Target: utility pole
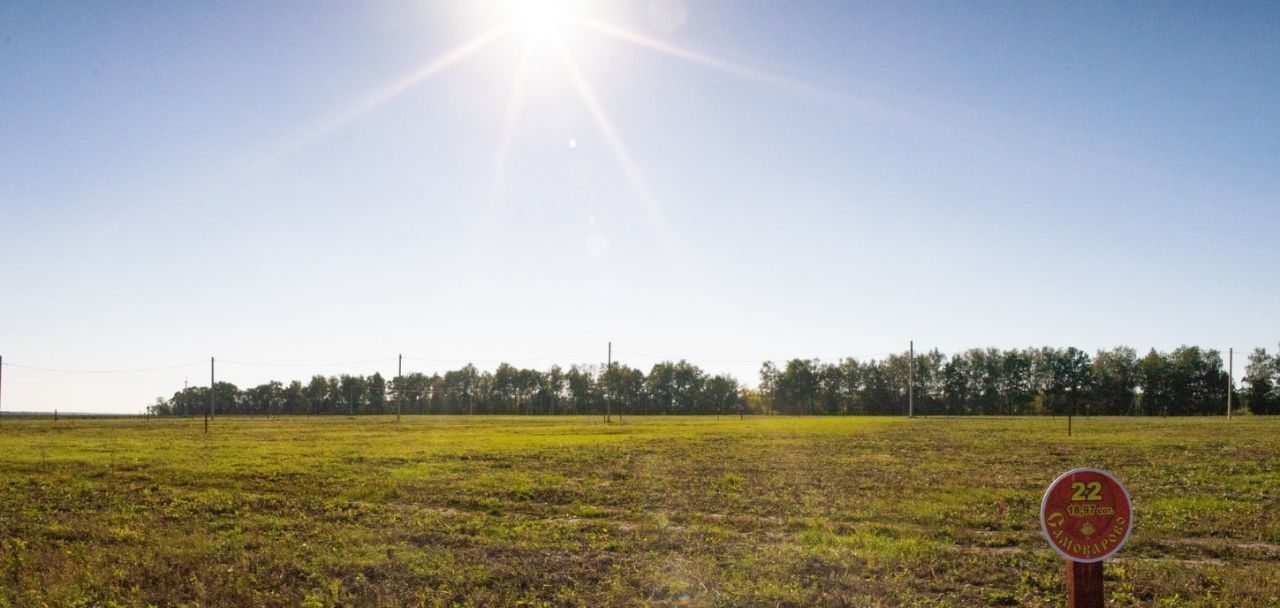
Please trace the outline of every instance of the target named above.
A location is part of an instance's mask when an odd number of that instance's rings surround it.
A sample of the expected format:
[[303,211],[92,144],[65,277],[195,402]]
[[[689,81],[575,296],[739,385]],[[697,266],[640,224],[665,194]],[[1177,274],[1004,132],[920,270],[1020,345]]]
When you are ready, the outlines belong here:
[[399,423],[401,414],[401,399],[403,390],[402,369],[403,354],[398,354],[397,386],[396,397],[397,419],[397,423]]
[[605,376],[606,381],[605,384],[605,421],[606,423],[610,422],[609,395],[609,383],[611,379],[611,370],[612,366],[611,357],[611,341],[609,341],[608,345],[607,366]]
[[210,384],[209,405],[206,411],[204,421],[204,431],[206,435],[208,432],[208,425],[210,417],[213,415],[214,405],[215,370],[215,361],[214,357],[210,357]]
[[[3,356],[1,354],[0,356],[0,381],[2,381],[3,360]],[[2,388],[2,382],[0,382],[0,388]]]
[[[624,405],[625,401],[619,404],[619,422],[621,425],[623,418],[623,414],[625,409]],[[610,361],[611,359],[611,341],[610,343]]]
[[913,340],[909,342],[909,381],[908,385],[909,409],[908,415],[910,419],[914,417],[913,409],[914,397],[914,343]]
[[1233,380],[1233,348],[1229,348],[1229,380],[1227,390],[1227,420],[1231,419],[1232,413],[1232,397],[1234,381]]

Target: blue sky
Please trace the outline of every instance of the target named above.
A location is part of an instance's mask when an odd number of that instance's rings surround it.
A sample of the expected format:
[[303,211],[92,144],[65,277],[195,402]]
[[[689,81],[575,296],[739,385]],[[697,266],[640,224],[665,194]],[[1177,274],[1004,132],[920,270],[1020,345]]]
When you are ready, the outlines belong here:
[[[646,369],[658,358],[683,358],[752,383],[763,359],[878,355],[904,349],[1039,346],[1172,348],[1185,343],[1241,352],[1280,341],[1275,255],[1280,249],[1280,8],[1275,4],[956,3],[493,2],[99,4],[11,2],[0,5],[0,348],[4,360],[3,409],[132,412],[190,382],[207,382],[210,355],[225,361],[218,376],[242,386],[321,373],[394,373],[397,352],[413,372],[510,361],[527,366],[601,362],[609,339],[620,361]],[[123,370],[200,363],[190,367],[129,374],[60,373],[30,369]],[[230,361],[368,364],[255,366]]]

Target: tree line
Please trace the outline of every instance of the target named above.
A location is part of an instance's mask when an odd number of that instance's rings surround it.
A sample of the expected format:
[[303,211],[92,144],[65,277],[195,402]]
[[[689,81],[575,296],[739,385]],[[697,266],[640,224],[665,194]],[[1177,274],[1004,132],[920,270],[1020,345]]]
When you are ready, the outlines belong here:
[[[313,376],[309,381],[271,382],[244,389],[223,381],[212,387],[214,414],[249,415],[481,414],[572,415],[615,413],[627,415],[682,414],[905,415],[911,393],[916,415],[1213,415],[1225,413],[1229,380],[1220,352],[1187,345],[1168,353],[1153,349],[1140,358],[1133,348],[1119,347],[1090,354],[1077,348],[971,349],[948,356],[935,349],[912,356],[906,352],[863,361],[851,357],[835,362],[805,359],[763,363],[757,387],[747,387],[728,374],[713,375],[686,361],[656,363],[648,372],[624,364],[553,366],[544,371],[502,364],[490,373],[470,364],[441,374],[412,373],[388,379],[377,373],[370,375]],[[1280,357],[1258,348],[1249,356],[1240,388],[1232,396],[1234,403],[1257,414],[1280,414]],[[211,404],[209,387],[190,387],[150,406],[150,413],[168,416],[203,415]]]

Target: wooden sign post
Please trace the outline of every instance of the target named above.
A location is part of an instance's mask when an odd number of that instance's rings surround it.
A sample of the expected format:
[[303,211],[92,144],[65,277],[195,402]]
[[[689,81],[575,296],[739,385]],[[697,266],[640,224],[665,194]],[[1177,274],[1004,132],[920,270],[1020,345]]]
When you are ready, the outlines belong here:
[[1123,485],[1107,472],[1098,469],[1078,468],[1062,474],[1050,485],[1043,498],[1040,513],[1042,531],[1052,547],[1066,559],[1066,582],[1069,608],[1104,608],[1103,580],[1103,561],[1125,544],[1132,529],[1133,516],[1129,495]]

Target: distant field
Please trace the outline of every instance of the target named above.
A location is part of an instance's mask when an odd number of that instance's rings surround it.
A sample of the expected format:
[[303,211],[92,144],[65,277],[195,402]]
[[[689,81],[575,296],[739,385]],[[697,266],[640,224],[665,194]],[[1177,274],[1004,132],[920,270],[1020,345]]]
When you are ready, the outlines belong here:
[[1076,419],[1075,436],[1067,438],[1064,419],[712,418],[633,418],[606,426],[598,418],[407,417],[398,425],[393,418],[217,419],[207,439],[198,420],[0,420],[0,606],[942,606],[1062,606],[1062,562],[1039,535],[1037,512],[1042,491],[1058,473],[1078,465],[1108,468],[1129,487],[1137,523],[1129,544],[1106,566],[1109,606],[1280,606],[1280,419]]

